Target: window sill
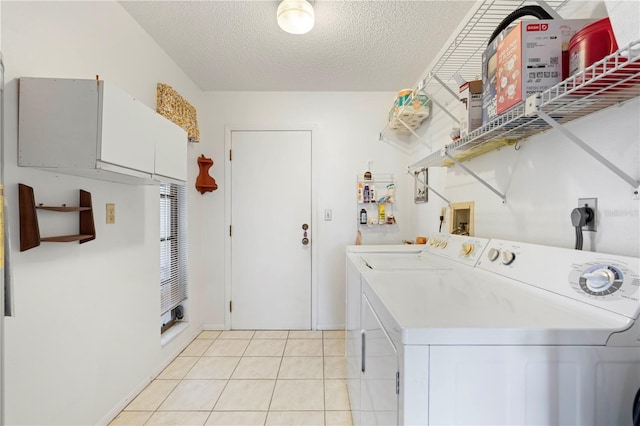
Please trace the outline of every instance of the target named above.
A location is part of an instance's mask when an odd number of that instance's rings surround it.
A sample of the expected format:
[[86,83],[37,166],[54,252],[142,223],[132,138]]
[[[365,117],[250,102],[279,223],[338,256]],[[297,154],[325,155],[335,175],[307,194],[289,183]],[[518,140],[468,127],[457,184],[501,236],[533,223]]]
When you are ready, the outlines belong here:
[[188,328],[188,322],[181,321],[176,324],[166,331],[161,335],[161,347],[165,347],[168,344],[179,335]]

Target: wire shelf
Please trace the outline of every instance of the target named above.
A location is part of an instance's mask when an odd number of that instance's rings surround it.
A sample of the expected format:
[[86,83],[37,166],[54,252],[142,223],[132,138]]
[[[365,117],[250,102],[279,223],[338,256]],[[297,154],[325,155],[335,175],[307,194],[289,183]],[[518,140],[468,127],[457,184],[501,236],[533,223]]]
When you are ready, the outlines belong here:
[[634,54],[630,47],[640,44],[640,40],[602,59],[581,72],[539,94],[535,95],[462,138],[445,146],[441,151],[435,152],[408,167],[411,168],[454,165],[447,155],[455,156],[461,162],[496,148],[484,144],[512,144],[517,141],[550,129],[550,125],[536,113],[539,111],[545,113],[558,123],[563,124],[620,103],[640,96],[640,53],[636,50]]
[[[490,37],[499,24],[512,12],[525,5],[541,5],[540,1],[487,0],[479,4],[467,22],[458,27],[457,32],[442,49],[427,69],[426,75],[421,78],[415,91],[426,93],[431,99],[446,87],[451,94],[458,94],[458,85],[454,76],[459,75],[468,81],[479,79],[482,68],[482,54],[486,48]],[[380,133],[380,140],[387,140],[391,137],[395,145],[401,147],[407,151],[420,137],[415,128],[409,130],[409,126],[391,120]],[[569,0],[543,1],[544,6],[548,6],[547,10],[556,11],[562,8]]]
[[[539,1],[534,1],[492,0],[486,1],[481,4],[447,47],[443,48],[435,61],[428,67],[429,72],[421,84],[428,88],[427,92],[432,93],[441,89],[441,83],[433,80],[432,76],[436,75],[454,91],[458,92],[458,85],[454,78],[457,73],[468,81],[480,78],[482,67],[482,54],[486,48],[490,37],[499,24],[512,12],[525,5],[540,5]],[[568,1],[563,0],[559,1],[545,1],[545,5],[555,11],[561,9]]]

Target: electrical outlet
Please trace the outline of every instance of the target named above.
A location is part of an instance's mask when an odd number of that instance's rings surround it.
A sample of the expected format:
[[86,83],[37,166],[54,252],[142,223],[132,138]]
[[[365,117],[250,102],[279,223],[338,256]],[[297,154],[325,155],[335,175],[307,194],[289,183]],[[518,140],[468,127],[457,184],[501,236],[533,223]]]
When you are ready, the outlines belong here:
[[578,207],[588,207],[592,209],[593,213],[593,217],[591,221],[585,225],[582,229],[584,231],[596,231],[597,207],[597,198],[579,198],[578,203]]
[[441,210],[441,214],[440,214],[443,218],[443,223],[446,222],[446,207],[442,207]]
[[107,203],[106,206],[106,224],[115,224],[115,204],[113,203]]

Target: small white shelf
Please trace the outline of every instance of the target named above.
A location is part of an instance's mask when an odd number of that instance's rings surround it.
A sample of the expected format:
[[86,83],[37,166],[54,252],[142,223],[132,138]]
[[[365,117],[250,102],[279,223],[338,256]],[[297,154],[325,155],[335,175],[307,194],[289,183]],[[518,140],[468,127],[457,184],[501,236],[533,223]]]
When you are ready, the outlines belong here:
[[[395,219],[393,202],[386,202],[382,203],[374,202],[366,202],[356,199],[357,222],[359,229],[377,229],[381,227],[386,227],[396,225]],[[381,199],[386,193],[387,187],[390,183],[395,185],[393,174],[374,174],[371,179],[364,179],[362,174],[357,177],[356,187],[360,184],[364,185],[375,186],[376,189],[375,194],[376,200]],[[394,223],[379,223],[378,218],[378,209],[380,204],[384,204],[386,216],[394,216]],[[375,223],[368,223],[364,224],[360,223],[360,213],[363,208],[367,213],[367,219],[374,218],[376,219]]]

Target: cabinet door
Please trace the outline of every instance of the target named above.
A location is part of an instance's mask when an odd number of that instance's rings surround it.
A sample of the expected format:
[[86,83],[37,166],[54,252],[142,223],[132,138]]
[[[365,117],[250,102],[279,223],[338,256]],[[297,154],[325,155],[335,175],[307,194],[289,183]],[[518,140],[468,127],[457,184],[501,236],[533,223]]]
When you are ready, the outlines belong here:
[[153,127],[157,125],[154,111],[113,85],[102,81],[102,114],[100,138],[98,149],[98,160],[108,163],[151,174],[154,170],[154,158],[155,144]]
[[362,293],[362,326],[364,333],[364,358],[361,388],[361,424],[366,425],[398,425],[398,395],[396,391],[396,376],[399,370],[398,365],[397,353],[395,347],[387,335],[366,296]]
[[181,181],[186,181],[187,177],[187,146],[188,140],[187,133],[182,128],[156,113],[154,119],[156,123],[153,128],[155,145],[155,160],[154,173],[160,181],[164,177],[166,177]]
[[18,165],[31,167],[72,168],[94,168],[96,159],[96,145],[99,110],[98,88],[95,81],[67,79],[32,78],[21,78],[19,86],[19,138]]

